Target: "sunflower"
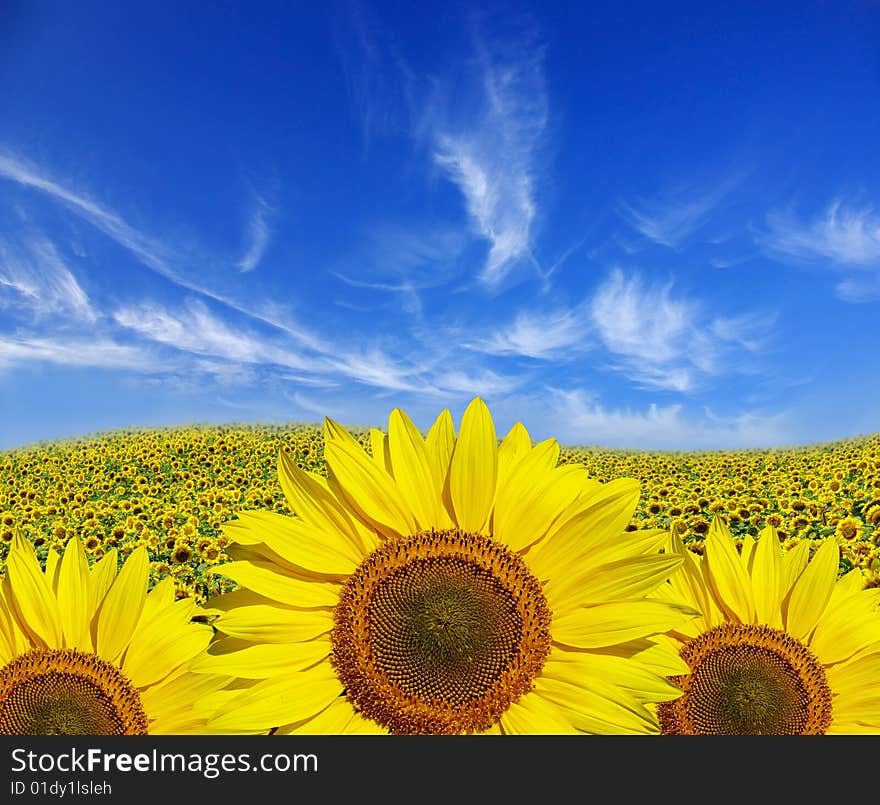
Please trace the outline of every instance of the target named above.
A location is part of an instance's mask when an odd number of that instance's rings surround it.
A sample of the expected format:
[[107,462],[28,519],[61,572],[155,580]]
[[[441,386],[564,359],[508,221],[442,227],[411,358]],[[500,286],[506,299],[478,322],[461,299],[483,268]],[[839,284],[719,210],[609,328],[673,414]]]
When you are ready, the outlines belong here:
[[189,673],[188,664],[206,650],[214,632],[208,625],[190,622],[196,608],[192,601],[175,602],[171,579],[158,583],[148,594],[149,560],[145,548],[134,550],[118,573],[115,549],[90,568],[78,538],[68,540],[63,556],[50,550],[45,571],[41,569],[34,547],[19,534],[10,550],[0,588],[0,734],[66,734],[70,735],[202,733],[207,725],[200,708],[209,704],[211,695],[231,680],[226,676]]
[[705,557],[695,557],[685,550],[678,538],[669,537],[668,552],[685,558],[681,569],[663,589],[662,597],[694,606],[703,614],[669,633],[690,671],[671,679],[684,690],[680,698],[657,705],[661,734],[781,734],[880,733],[880,700],[875,687],[880,675],[880,589],[864,589],[861,570],[854,569],[838,580],[839,548],[834,536],[821,541],[810,559],[815,540],[804,540],[786,554],[773,527],[764,527],[757,540],[747,535],[738,554],[728,529],[716,518],[706,540]]
[[533,446],[527,430],[517,422],[499,446],[490,412],[478,397],[467,406],[457,438],[449,410],[442,412],[424,439],[403,410],[391,411],[387,435],[376,429],[370,433],[371,456],[346,430],[328,418],[324,424],[327,479],[302,470],[282,451],[279,457],[279,482],[294,516],[247,510],[223,529],[233,542],[227,550],[235,561],[215,568],[240,588],[216,599],[214,625],[224,636],[200,668],[252,678],[254,685],[225,699],[212,727],[229,732],[334,733],[458,734],[463,733],[657,733],[658,725],[648,703],[676,698],[681,692],[664,678],[687,669],[674,652],[650,639],[696,615],[693,608],[647,598],[683,561],[661,553],[665,531],[624,532],[640,495],[636,480],[591,481],[582,465],[558,465],[559,446],[552,438]]

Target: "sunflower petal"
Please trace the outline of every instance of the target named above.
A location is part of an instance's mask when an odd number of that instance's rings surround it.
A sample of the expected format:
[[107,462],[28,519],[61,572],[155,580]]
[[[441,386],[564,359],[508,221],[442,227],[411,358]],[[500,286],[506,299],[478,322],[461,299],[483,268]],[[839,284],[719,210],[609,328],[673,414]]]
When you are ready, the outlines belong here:
[[516,422],[511,428],[501,442],[498,452],[498,490],[502,489],[510,471],[515,464],[532,449],[532,443],[528,432],[521,422]]
[[756,613],[758,622],[778,629],[782,627],[781,610],[780,606],[782,596],[781,585],[782,563],[783,559],[781,546],[775,528],[768,526],[761,531],[755,550],[751,574]]
[[93,649],[88,629],[89,619],[88,605],[89,601],[89,565],[84,551],[78,538],[73,537],[68,540],[61,563],[59,573],[57,597],[66,646],[70,648],[83,648],[89,652]]
[[144,687],[162,680],[174,670],[187,665],[207,648],[213,637],[213,630],[209,625],[189,622],[194,606],[194,601],[184,599],[176,602],[147,623],[141,622],[131,638],[123,659],[122,668],[125,674],[136,687]]
[[389,418],[389,443],[394,474],[398,486],[421,530],[433,528],[442,528],[450,522],[444,515],[441,496],[437,492],[435,485],[435,476],[424,440],[412,421],[401,409],[395,407]]
[[362,544],[355,526],[343,507],[326,487],[320,481],[298,467],[282,448],[279,452],[278,471],[278,478],[284,494],[293,511],[307,523],[331,537],[329,541],[334,550],[342,555],[358,560]]
[[621,643],[642,637],[646,637],[667,632],[700,613],[686,606],[654,600],[640,599],[641,600],[610,601],[569,611],[553,618],[551,632],[554,641],[573,648],[590,649]]
[[483,400],[477,396],[467,407],[463,415],[460,432],[451,459],[448,480],[449,492],[458,525],[463,531],[475,533],[483,530],[493,506],[496,490],[498,455],[497,437],[491,415]]
[[494,535],[505,543],[513,552],[521,551],[542,538],[556,520],[581,491],[580,473],[577,467],[549,467],[549,458],[555,461],[558,454],[558,446],[553,439],[538,445],[519,460],[509,472],[506,483],[498,488],[495,504],[493,524]]
[[237,519],[222,524],[221,531],[237,544],[253,547],[260,542],[278,556],[277,563],[282,566],[289,565],[292,569],[334,576],[351,574],[365,555],[355,548],[351,541],[335,531],[331,532],[309,525],[295,516],[288,516],[269,511],[254,510],[238,512]]
[[645,597],[666,580],[684,561],[683,557],[657,554],[623,559],[595,567],[590,567],[584,571],[572,574],[559,580],[553,579],[545,583],[545,593],[552,611],[560,613],[582,605],[616,599]]
[[285,573],[277,572],[271,562],[239,561],[220,565],[215,568],[216,572],[261,595],[288,606],[303,609],[335,606],[339,599],[339,586],[329,583],[311,582],[293,578]]
[[638,482],[629,478],[621,478],[602,485],[594,493],[581,495],[574,502],[579,509],[560,525],[563,514],[543,539],[530,548],[528,555],[529,564],[541,578],[550,578],[559,573],[565,573],[572,564],[581,561],[586,554],[594,554],[599,546],[611,549],[619,548],[625,556],[628,552],[624,528],[629,522],[639,499],[640,489]]
[[404,535],[416,533],[415,522],[404,498],[394,480],[384,469],[370,459],[361,447],[347,431],[331,419],[326,418],[324,427],[325,443],[325,453],[328,469],[337,481],[348,502],[360,515],[382,527],[391,534]]
[[212,719],[212,727],[217,730],[234,733],[240,730],[267,729],[277,726],[294,723],[317,715],[335,700],[342,691],[340,683],[328,662],[311,670],[295,672],[281,677],[264,680],[247,689],[225,704],[223,711]]
[[809,647],[821,660],[824,665],[838,663],[851,657],[865,647],[876,643],[880,644],[880,618],[876,608],[880,595],[880,588],[862,591],[847,598],[845,604],[836,607],[829,605],[821,616],[809,641]]
[[816,551],[812,559],[799,577],[792,589],[787,601],[782,604],[786,622],[786,631],[798,639],[804,639],[813,630],[822,614],[831,596],[836,579],[839,565],[840,549],[835,539],[829,537]]
[[755,610],[751,580],[741,561],[729,532],[717,516],[713,521],[705,541],[705,559],[710,586],[720,607],[733,619],[746,624],[753,622]]
[[452,510],[451,502],[448,498],[446,484],[451,457],[455,447],[455,432],[453,420],[449,409],[444,409],[437,418],[429,430],[425,440],[426,448],[431,465],[435,480],[435,488],[444,502],[444,507],[447,511],[447,516]]
[[126,561],[118,576],[105,597],[98,616],[96,650],[101,657],[110,662],[116,661],[129,642],[140,617],[144,605],[149,579],[149,558],[145,547],[139,547],[133,551]]
[[332,614],[326,610],[293,610],[265,604],[253,604],[234,607],[223,613],[213,624],[218,630],[228,635],[258,642],[278,643],[307,641],[330,632],[333,626]]
[[376,428],[370,428],[370,444],[373,460],[390,475],[394,476],[389,445],[388,436],[382,431]]
[[[313,640],[297,643],[271,643],[251,645],[234,651],[214,653],[210,650],[192,663],[191,670],[197,673],[215,673],[232,675],[249,679],[259,679],[277,676],[287,672],[304,670],[327,658],[330,650],[329,641]],[[216,644],[211,648],[216,650]]]
[[565,716],[565,710],[534,691],[529,693],[518,701],[511,704],[501,717],[500,724],[505,733],[509,735],[544,735],[577,734],[576,730]]
[[50,649],[60,648],[63,644],[63,629],[56,599],[34,553],[15,549],[10,551],[6,561],[7,572],[13,594],[14,606],[18,616],[20,626],[46,647]]

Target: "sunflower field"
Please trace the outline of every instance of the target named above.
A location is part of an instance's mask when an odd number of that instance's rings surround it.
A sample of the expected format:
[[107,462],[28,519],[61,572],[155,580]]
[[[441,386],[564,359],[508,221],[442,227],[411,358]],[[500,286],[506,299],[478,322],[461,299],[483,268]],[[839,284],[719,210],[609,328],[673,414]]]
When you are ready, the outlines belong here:
[[[120,560],[142,545],[149,554],[151,584],[171,577],[178,597],[193,597],[199,604],[235,585],[212,570],[227,561],[226,540],[219,527],[244,509],[290,513],[277,478],[278,449],[284,448],[301,469],[326,474],[322,428],[306,424],[272,425],[231,424],[170,429],[135,429],[31,446],[0,453],[0,564],[4,561],[16,529],[34,544],[42,561],[51,548],[62,551],[70,536],[78,535],[91,562],[116,547]],[[671,528],[693,552],[700,553],[713,516],[723,516],[739,544],[746,534],[757,535],[766,524],[774,525],[787,550],[803,541],[834,535],[841,547],[840,573],[859,567],[867,587],[880,585],[880,435],[785,449],[689,452],[644,452],[591,447],[566,447],[560,453],[559,464],[582,463],[590,476],[601,482],[620,477],[636,478],[641,484],[641,496],[628,529]],[[351,430],[368,452],[372,449],[369,430]]]
[[327,417],[322,427],[237,425],[120,432],[7,451],[0,465],[0,734],[11,734],[824,734],[877,733],[880,713],[874,687],[880,661],[880,435],[778,451],[651,453],[562,446],[553,438],[535,443],[521,422],[500,439],[484,400],[473,398],[457,429],[447,408],[424,435],[399,407],[390,412],[387,429],[347,429]]

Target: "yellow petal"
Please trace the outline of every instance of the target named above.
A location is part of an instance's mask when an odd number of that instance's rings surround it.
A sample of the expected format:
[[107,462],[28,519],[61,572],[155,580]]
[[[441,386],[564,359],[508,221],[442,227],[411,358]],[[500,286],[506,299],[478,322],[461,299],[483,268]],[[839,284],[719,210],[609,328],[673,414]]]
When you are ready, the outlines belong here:
[[746,533],[743,538],[740,554],[740,559],[743,566],[747,573],[751,573],[753,558],[753,554],[756,544],[754,537],[750,533]]
[[281,735],[301,734],[310,735],[340,735],[348,733],[346,729],[355,714],[354,709],[345,696],[338,696],[323,710],[316,715],[309,719],[279,728],[274,734]]
[[301,517],[304,521],[324,534],[337,535],[331,546],[339,553],[356,561],[363,555],[363,545],[357,529],[342,505],[319,479],[302,470],[281,449],[279,453],[278,478],[285,496],[293,511]]
[[[296,643],[262,644],[246,646],[234,651],[222,651],[217,654],[218,644],[213,645],[210,650],[192,664],[191,671],[198,673],[220,673],[250,679],[259,679],[277,676],[287,672],[304,670],[327,658],[330,651],[330,642],[325,640],[314,640]],[[221,639],[219,649],[227,641]]]
[[880,642],[880,617],[876,609],[880,594],[880,589],[869,589],[848,597],[845,604],[835,607],[831,603],[822,614],[809,641],[809,649],[826,665],[840,662],[849,658],[865,647]]
[[477,396],[467,407],[463,415],[460,432],[451,460],[448,479],[450,496],[458,525],[463,531],[475,533],[480,532],[486,524],[494,502],[497,481],[498,447],[494,424],[490,413],[483,400]]
[[768,526],[761,531],[755,550],[751,576],[757,618],[758,622],[777,629],[782,628],[781,600],[782,598],[781,583],[783,555],[782,550],[775,528]]
[[[546,697],[567,708],[569,717],[578,729],[591,734],[641,734],[658,732],[657,720],[631,692],[612,681],[604,658],[599,657],[599,663],[593,662],[595,655],[589,652],[554,651],[536,682],[536,688]],[[672,696],[664,679],[650,683],[663,685],[661,696],[666,701]],[[643,684],[643,680],[627,677],[626,681],[637,686]]]
[[54,549],[50,549],[47,553],[45,567],[45,574],[51,590],[57,595],[61,555]]
[[809,552],[811,541],[805,540],[783,554],[783,559],[780,588],[783,600],[787,597],[800,575],[807,566],[809,559]]
[[131,553],[105,597],[98,616],[96,650],[99,655],[109,662],[115,662],[127,645],[139,620],[143,608],[149,580],[149,558],[145,547],[138,547]]
[[389,418],[389,432],[388,437],[395,480],[409,508],[413,513],[420,529],[443,528],[448,522],[442,503],[442,499],[436,487],[436,480],[425,442],[415,425],[401,409],[395,407]]
[[60,567],[59,572],[57,597],[66,646],[70,648],[81,648],[87,651],[93,651],[88,627],[91,613],[88,612],[89,594],[89,567],[87,558],[78,538],[72,537],[68,541]]
[[580,475],[578,468],[568,466],[551,469],[547,467],[548,458],[559,450],[554,440],[547,440],[522,457],[510,471],[503,487],[499,487],[496,497],[493,524],[493,534],[515,552],[521,551],[542,538],[561,514],[581,492]]
[[6,566],[11,588],[13,593],[13,601],[20,625],[33,639],[51,649],[60,648],[63,644],[63,631],[56,599],[34,553],[22,550],[12,549],[7,557]]
[[380,430],[375,428],[370,428],[370,443],[373,460],[390,475],[394,476],[389,445],[388,436]]
[[339,588],[336,584],[303,581],[277,571],[271,563],[251,561],[225,563],[216,567],[216,572],[261,595],[288,606],[304,609],[335,606],[339,600]]
[[163,679],[176,669],[187,665],[207,648],[213,637],[213,630],[208,624],[188,623],[194,608],[194,601],[182,600],[176,602],[148,623],[141,622],[131,638],[122,663],[122,670],[136,687],[145,687]]
[[621,478],[600,486],[594,493],[582,495],[573,503],[579,508],[561,526],[549,529],[547,535],[530,549],[527,555],[529,564],[541,578],[549,578],[559,569],[561,561],[567,568],[580,561],[583,556],[595,553],[598,547],[619,548],[625,551],[628,537],[624,532],[625,526],[629,523],[638,501],[640,490],[638,482],[629,478]]
[[173,725],[181,720],[181,715],[189,713],[192,709],[194,702],[205,702],[220,688],[229,683],[229,677],[204,674],[183,674],[170,680],[142,689],[140,695],[144,708],[151,720],[149,728],[150,733],[161,734],[174,733]]
[[[91,567],[89,577],[89,601],[88,610],[92,615],[93,620],[90,628],[95,629],[97,620],[96,616],[108,591],[111,587],[117,575],[117,552],[115,548],[109,551]],[[95,635],[93,634],[93,643]]]
[[685,622],[700,613],[688,607],[654,600],[612,601],[571,610],[558,616],[554,613],[551,629],[552,640],[574,648],[589,649],[612,645],[665,632]]
[[328,663],[324,663],[311,670],[291,673],[278,678],[264,680],[245,690],[238,696],[225,704],[223,711],[212,720],[212,728],[232,733],[242,730],[264,729],[294,723],[317,715],[333,702],[342,692],[341,684]]
[[297,517],[282,515],[276,512],[255,510],[239,512],[237,519],[222,524],[221,531],[236,543],[252,547],[261,542],[278,557],[279,566],[314,574],[334,576],[348,576],[356,569],[365,554],[359,552],[349,540],[337,531],[329,531],[309,525]]
[[302,610],[286,609],[271,605],[256,604],[235,607],[221,615],[213,624],[217,629],[225,634],[257,642],[281,643],[307,641],[329,632],[333,627],[332,614],[326,610]]
[[518,421],[512,427],[501,442],[498,451],[498,490],[502,489],[513,466],[524,456],[531,451],[532,447],[531,439],[526,428]]
[[565,717],[565,709],[546,699],[536,692],[531,692],[512,704],[502,715],[500,722],[506,735],[543,735],[574,734],[578,732]]
[[545,592],[551,611],[561,613],[585,604],[611,600],[644,597],[665,581],[684,561],[683,557],[664,555],[649,555],[619,560],[580,572],[571,573],[566,576],[554,577],[545,584]]
[[328,418],[325,422],[325,456],[328,467],[328,473],[332,473],[350,506],[368,521],[375,523],[388,535],[408,535],[416,532],[415,522],[404,498],[394,480],[387,472],[370,459],[361,447],[347,431]]
[[714,517],[705,541],[705,559],[709,581],[717,603],[727,614],[733,620],[748,624],[753,622],[755,611],[751,580],[741,561],[730,533],[719,517]]
[[786,631],[799,640],[806,638],[816,625],[830,599],[837,575],[839,565],[840,549],[835,538],[828,538],[816,551],[812,559],[796,581],[786,602],[783,603]]
[[683,558],[683,563],[670,580],[670,589],[676,598],[700,611],[706,627],[717,625],[725,619],[712,600],[700,561],[683,543],[679,536],[670,531],[666,546],[667,552]]
[[455,430],[451,414],[448,409],[444,409],[437,418],[429,430],[425,440],[426,448],[432,468],[435,480],[435,488],[443,501],[449,524],[452,524],[450,513],[452,509],[451,501],[448,496],[447,479],[449,467],[455,444]]

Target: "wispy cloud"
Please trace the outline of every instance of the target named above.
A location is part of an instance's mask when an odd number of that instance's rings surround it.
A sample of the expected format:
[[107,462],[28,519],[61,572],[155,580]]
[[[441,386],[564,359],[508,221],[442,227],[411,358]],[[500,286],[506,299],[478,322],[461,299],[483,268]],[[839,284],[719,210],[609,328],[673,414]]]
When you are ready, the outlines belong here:
[[653,199],[640,198],[631,203],[623,200],[619,201],[619,211],[628,222],[645,237],[661,245],[676,248],[708,222],[713,211],[735,186],[737,180],[729,180],[708,191],[695,191],[691,188],[671,192],[662,197]]
[[774,252],[801,259],[830,261],[832,267],[855,269],[880,269],[880,217],[871,206],[858,208],[845,204],[843,200],[835,199],[828,207],[825,212],[809,221],[798,220],[791,212],[774,211],[767,215],[768,231],[759,237],[759,242]]
[[562,309],[540,313],[520,312],[510,327],[497,330],[488,337],[471,341],[464,346],[476,351],[498,356],[519,356],[545,360],[562,360],[589,349],[593,346],[590,330],[589,310],[583,306],[573,309]]
[[119,325],[135,332],[146,338],[186,352],[223,358],[235,362],[262,364],[273,364],[299,370],[314,368],[314,364],[289,350],[273,345],[266,340],[243,331],[239,328],[234,329],[209,311],[203,303],[197,300],[189,300],[184,310],[174,312],[155,304],[130,305],[122,307],[113,314],[113,318]]
[[130,251],[144,264],[176,283],[184,283],[172,268],[168,265],[166,251],[162,245],[140,233],[114,212],[84,196],[76,193],[48,178],[26,161],[7,153],[0,152],[0,176],[23,186],[45,193],[66,206],[115,241]]
[[[52,242],[44,236],[37,234],[28,234],[16,244],[0,237],[0,308],[11,304],[17,309],[27,308],[35,318],[42,319],[59,314],[65,314],[80,322],[95,323],[97,315],[88,297]],[[11,299],[4,291],[15,292]]]
[[472,100],[457,86],[450,91],[453,101],[434,103],[429,111],[429,126],[433,135],[435,162],[461,190],[475,231],[489,243],[489,253],[479,277],[488,286],[495,286],[505,278],[519,261],[530,258],[534,226],[537,213],[537,160],[544,143],[548,118],[548,104],[544,74],[544,48],[536,43],[534,34],[506,46],[476,38],[479,81]]
[[753,313],[724,317],[707,317],[700,302],[672,293],[672,282],[662,285],[646,285],[638,275],[627,276],[620,268],[615,268],[597,290],[590,303],[592,323],[605,347],[622,362],[613,366],[644,387],[686,392],[695,388],[699,374],[716,374],[724,368],[723,358],[733,348],[755,353],[765,343],[774,319],[772,312],[762,315]]
[[880,300],[880,272],[876,275],[867,277],[865,276],[851,277],[843,280],[836,285],[835,290],[839,298],[847,302],[862,303]]
[[160,363],[155,353],[138,345],[124,345],[106,337],[82,336],[49,337],[0,335],[0,366],[38,362],[45,362],[68,366],[117,369],[138,372],[154,372],[159,365],[164,372],[181,368],[177,365]]
[[253,271],[262,260],[270,240],[270,231],[268,221],[269,206],[262,197],[257,197],[248,223],[247,244],[243,255],[236,263],[241,272]]
[[406,97],[408,70],[404,62],[394,51],[393,43],[389,41],[387,25],[383,26],[358,0],[344,0],[339,3],[335,29],[337,50],[347,83],[349,98],[361,129],[365,148],[369,147],[374,137],[382,135],[404,125],[408,114]]
[[548,420],[557,425],[560,440],[565,444],[662,450],[737,449],[783,445],[793,441],[789,412],[750,411],[727,417],[720,416],[705,408],[701,415],[686,412],[680,404],[662,406],[652,403],[642,410],[606,408],[592,395],[582,390],[551,389],[552,410],[548,412]]

